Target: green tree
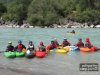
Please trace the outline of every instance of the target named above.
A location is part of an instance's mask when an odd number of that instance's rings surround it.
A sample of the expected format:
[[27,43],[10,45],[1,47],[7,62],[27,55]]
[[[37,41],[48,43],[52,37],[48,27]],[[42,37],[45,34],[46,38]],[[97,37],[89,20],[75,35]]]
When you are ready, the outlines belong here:
[[[57,1],[53,0],[33,0],[30,6],[29,5],[28,16],[28,20],[31,25],[36,25],[40,26],[40,25],[44,26],[48,26],[54,23],[56,23],[60,20],[58,19],[65,16],[64,13],[63,9],[63,5],[60,4],[62,3],[61,0],[55,0]],[[62,0],[64,3],[65,0],[64,1]]]
[[10,20],[15,20],[20,24],[22,24],[23,20],[26,20],[27,19],[27,15],[28,7],[31,1],[32,0],[15,0],[11,2],[7,7],[7,12],[5,18],[6,16],[6,20],[8,18]]
[[0,4],[0,18],[3,14],[3,12],[4,14],[7,10],[5,6],[1,3]]

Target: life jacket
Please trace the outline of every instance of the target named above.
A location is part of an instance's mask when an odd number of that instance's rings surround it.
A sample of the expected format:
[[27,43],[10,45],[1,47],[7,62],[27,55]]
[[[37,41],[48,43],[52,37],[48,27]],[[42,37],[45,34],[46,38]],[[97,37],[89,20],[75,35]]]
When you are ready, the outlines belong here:
[[59,43],[56,41],[54,41],[55,45],[58,46],[59,46]]
[[77,46],[80,47],[84,47],[84,43],[82,42],[78,42]]
[[64,47],[69,45],[69,42],[67,41],[63,41],[63,45]]
[[91,48],[92,46],[90,42],[87,42],[85,45],[85,47]]
[[22,51],[23,47],[23,45],[21,44],[18,45],[18,50],[21,51]]
[[43,46],[39,46],[39,50],[42,51],[46,51],[45,47]]
[[12,46],[7,46],[7,51],[13,51],[14,49],[14,47]]
[[34,45],[31,46],[30,44],[28,48],[30,50],[34,50]]

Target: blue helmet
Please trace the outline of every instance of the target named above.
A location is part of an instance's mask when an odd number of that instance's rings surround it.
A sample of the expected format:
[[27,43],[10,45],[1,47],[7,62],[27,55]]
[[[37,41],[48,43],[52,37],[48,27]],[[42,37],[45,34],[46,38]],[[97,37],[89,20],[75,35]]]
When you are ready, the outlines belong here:
[[20,41],[19,39],[18,43],[22,43],[21,39]]

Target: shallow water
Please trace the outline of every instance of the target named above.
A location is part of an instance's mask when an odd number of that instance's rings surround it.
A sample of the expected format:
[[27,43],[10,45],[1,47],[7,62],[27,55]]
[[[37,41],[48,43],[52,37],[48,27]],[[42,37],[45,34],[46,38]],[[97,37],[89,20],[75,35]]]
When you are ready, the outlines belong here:
[[[36,58],[36,57],[32,59],[22,58],[9,59],[4,57],[3,53],[0,53],[0,75],[33,75],[74,75],[85,75],[83,74],[89,75],[93,74],[94,75],[99,75],[100,73],[100,71],[96,72],[98,73],[93,72],[88,73],[84,72],[84,73],[81,73],[79,70],[79,64],[82,63],[96,63],[100,64],[100,51],[88,53],[84,53],[77,51],[76,52],[72,52],[65,54],[59,54],[53,53],[49,54],[44,58]],[[92,43],[98,47],[100,46],[99,42],[100,36],[100,32],[99,34],[100,29],[76,29],[74,30],[78,33],[74,35],[70,34],[66,34],[67,31],[70,31],[74,29],[38,29],[40,28],[34,29],[23,29],[19,28],[15,29],[9,28],[1,28],[0,31],[0,43],[1,51],[4,51],[6,46],[8,42],[8,41],[12,41],[14,46],[16,46],[19,39],[21,39],[26,46],[28,45],[28,41],[31,40],[34,42],[36,48],[37,44],[38,46],[39,41],[43,41],[45,45],[49,44],[52,39],[57,38],[60,44],[64,37],[65,37],[70,41],[72,45],[76,43],[78,38],[82,37],[81,38],[85,41],[85,38],[88,37],[90,38]]]

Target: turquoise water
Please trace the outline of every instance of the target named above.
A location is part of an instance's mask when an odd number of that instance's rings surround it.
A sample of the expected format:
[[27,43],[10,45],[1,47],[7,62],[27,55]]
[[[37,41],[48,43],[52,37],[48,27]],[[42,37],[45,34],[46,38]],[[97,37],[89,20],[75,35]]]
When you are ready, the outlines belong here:
[[27,45],[26,46],[28,45],[28,41],[31,40],[34,42],[36,48],[41,40],[42,41],[43,41],[45,45],[49,44],[51,40],[54,40],[52,39],[57,38],[58,42],[60,43],[62,42],[64,37],[66,37],[71,44],[74,45],[77,41],[78,38],[82,38],[83,40],[83,42],[85,42],[85,38],[88,37],[90,38],[91,42],[95,45],[99,47],[100,46],[99,42],[100,36],[100,29],[91,29],[93,28],[89,29],[83,29],[85,28],[81,29],[74,29],[75,31],[78,32],[74,35],[70,34],[66,34],[67,31],[72,31],[73,29],[63,29],[64,28],[58,29],[51,29],[53,28],[48,29],[50,28],[44,29],[39,28],[35,29],[31,28],[31,29],[15,28],[17,29],[9,28],[0,28],[0,44],[1,50],[5,50],[5,48],[10,40],[11,41],[12,41],[14,46],[18,45],[17,44],[17,41],[20,40],[24,41],[23,42],[23,44]]
[[[100,71],[96,72],[91,72],[87,73],[85,72],[81,73],[79,70],[79,64],[82,63],[98,63],[100,66],[100,51],[95,52],[83,53],[82,53],[78,51],[74,51],[64,54],[60,54],[52,53],[48,54],[45,58],[39,59],[40,58],[26,59],[25,57],[21,58],[9,59],[5,57],[4,57],[3,53],[0,53],[0,75],[74,75],[99,75],[100,73]],[[67,31],[72,31],[73,29],[63,29],[64,28],[58,29],[54,29],[50,28],[44,29],[39,28],[35,29],[23,29],[19,28],[15,29],[9,28],[1,28],[0,31],[0,45],[1,51],[4,51],[8,43],[8,41],[12,41],[14,46],[16,46],[18,40],[22,40],[26,47],[28,45],[28,41],[31,40],[34,42],[36,48],[40,41],[43,41],[45,45],[49,44],[52,39],[57,38],[59,43],[61,43],[62,42],[64,37],[66,37],[71,43],[73,46],[76,43],[78,38],[82,38],[83,40],[83,42],[85,42],[85,38],[88,37],[89,37],[91,41],[95,46],[100,47],[100,42],[99,44],[100,36],[100,32],[99,34],[100,29],[91,29],[93,28],[87,29],[83,29],[85,28],[79,29],[75,29],[74,30],[78,33],[74,35],[70,34],[66,34]]]

